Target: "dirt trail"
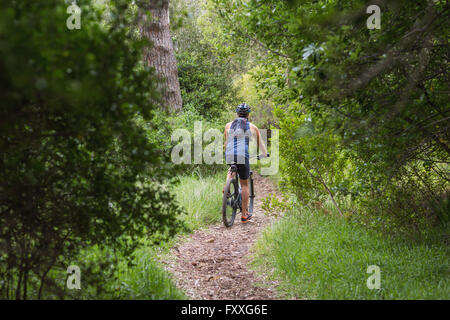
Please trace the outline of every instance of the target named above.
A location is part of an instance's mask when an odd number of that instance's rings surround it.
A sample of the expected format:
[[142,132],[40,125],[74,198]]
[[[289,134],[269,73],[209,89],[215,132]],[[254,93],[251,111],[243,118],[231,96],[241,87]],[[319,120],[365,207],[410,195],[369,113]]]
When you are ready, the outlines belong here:
[[252,220],[245,224],[240,222],[240,213],[238,213],[234,225],[230,228],[226,228],[222,223],[213,225],[203,230],[197,230],[190,236],[188,240],[171,249],[170,256],[162,261],[170,272],[174,275],[177,286],[185,291],[190,298],[197,299],[276,299],[275,290],[276,283],[268,281],[258,276],[255,272],[251,271],[248,265],[250,261],[250,249],[264,228],[274,221],[275,217],[265,215],[261,209],[262,199],[270,193],[278,194],[276,188],[272,182],[254,172],[255,193],[256,193],[253,216]]

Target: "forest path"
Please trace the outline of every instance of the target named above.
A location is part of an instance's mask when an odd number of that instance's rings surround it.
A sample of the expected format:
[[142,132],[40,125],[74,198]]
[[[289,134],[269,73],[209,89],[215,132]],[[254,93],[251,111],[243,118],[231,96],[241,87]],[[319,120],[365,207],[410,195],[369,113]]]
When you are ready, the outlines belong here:
[[277,189],[273,182],[254,172],[255,199],[253,217],[248,223],[241,223],[239,211],[234,224],[231,228],[226,228],[221,222],[201,230],[197,230],[186,239],[170,250],[170,254],[162,261],[165,266],[174,276],[177,286],[185,291],[189,298],[198,299],[226,300],[231,299],[276,299],[275,287],[278,283],[265,279],[249,268],[249,264],[251,260],[251,248],[262,231],[276,219],[274,215],[266,215],[261,208],[263,198],[272,193],[279,196]]

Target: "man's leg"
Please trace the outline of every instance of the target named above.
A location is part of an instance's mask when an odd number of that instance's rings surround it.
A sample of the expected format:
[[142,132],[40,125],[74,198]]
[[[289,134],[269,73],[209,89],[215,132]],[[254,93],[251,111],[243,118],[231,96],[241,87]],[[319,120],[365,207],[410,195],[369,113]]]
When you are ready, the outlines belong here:
[[246,222],[251,218],[251,214],[248,213],[249,192],[249,188],[248,181],[250,173],[250,168],[249,163],[245,163],[247,164],[242,164],[238,166],[238,170],[240,178],[240,182],[242,199],[242,222]]

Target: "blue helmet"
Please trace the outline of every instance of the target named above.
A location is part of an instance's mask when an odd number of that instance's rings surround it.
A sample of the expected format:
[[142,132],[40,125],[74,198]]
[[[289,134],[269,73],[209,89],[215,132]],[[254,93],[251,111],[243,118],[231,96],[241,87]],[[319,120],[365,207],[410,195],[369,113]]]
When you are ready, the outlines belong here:
[[238,105],[236,109],[236,113],[240,116],[244,116],[245,117],[250,113],[251,109],[249,105],[245,103],[241,103],[243,104]]

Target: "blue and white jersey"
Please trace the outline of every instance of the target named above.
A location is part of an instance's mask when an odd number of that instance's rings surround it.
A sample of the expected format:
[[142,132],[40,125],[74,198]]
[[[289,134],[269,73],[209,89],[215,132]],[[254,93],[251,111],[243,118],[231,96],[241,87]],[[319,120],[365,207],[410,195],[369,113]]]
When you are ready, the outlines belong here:
[[236,118],[231,124],[230,128],[228,132],[228,136],[225,154],[227,164],[235,162],[239,164],[249,164],[249,146],[251,138],[250,122],[245,118]]

